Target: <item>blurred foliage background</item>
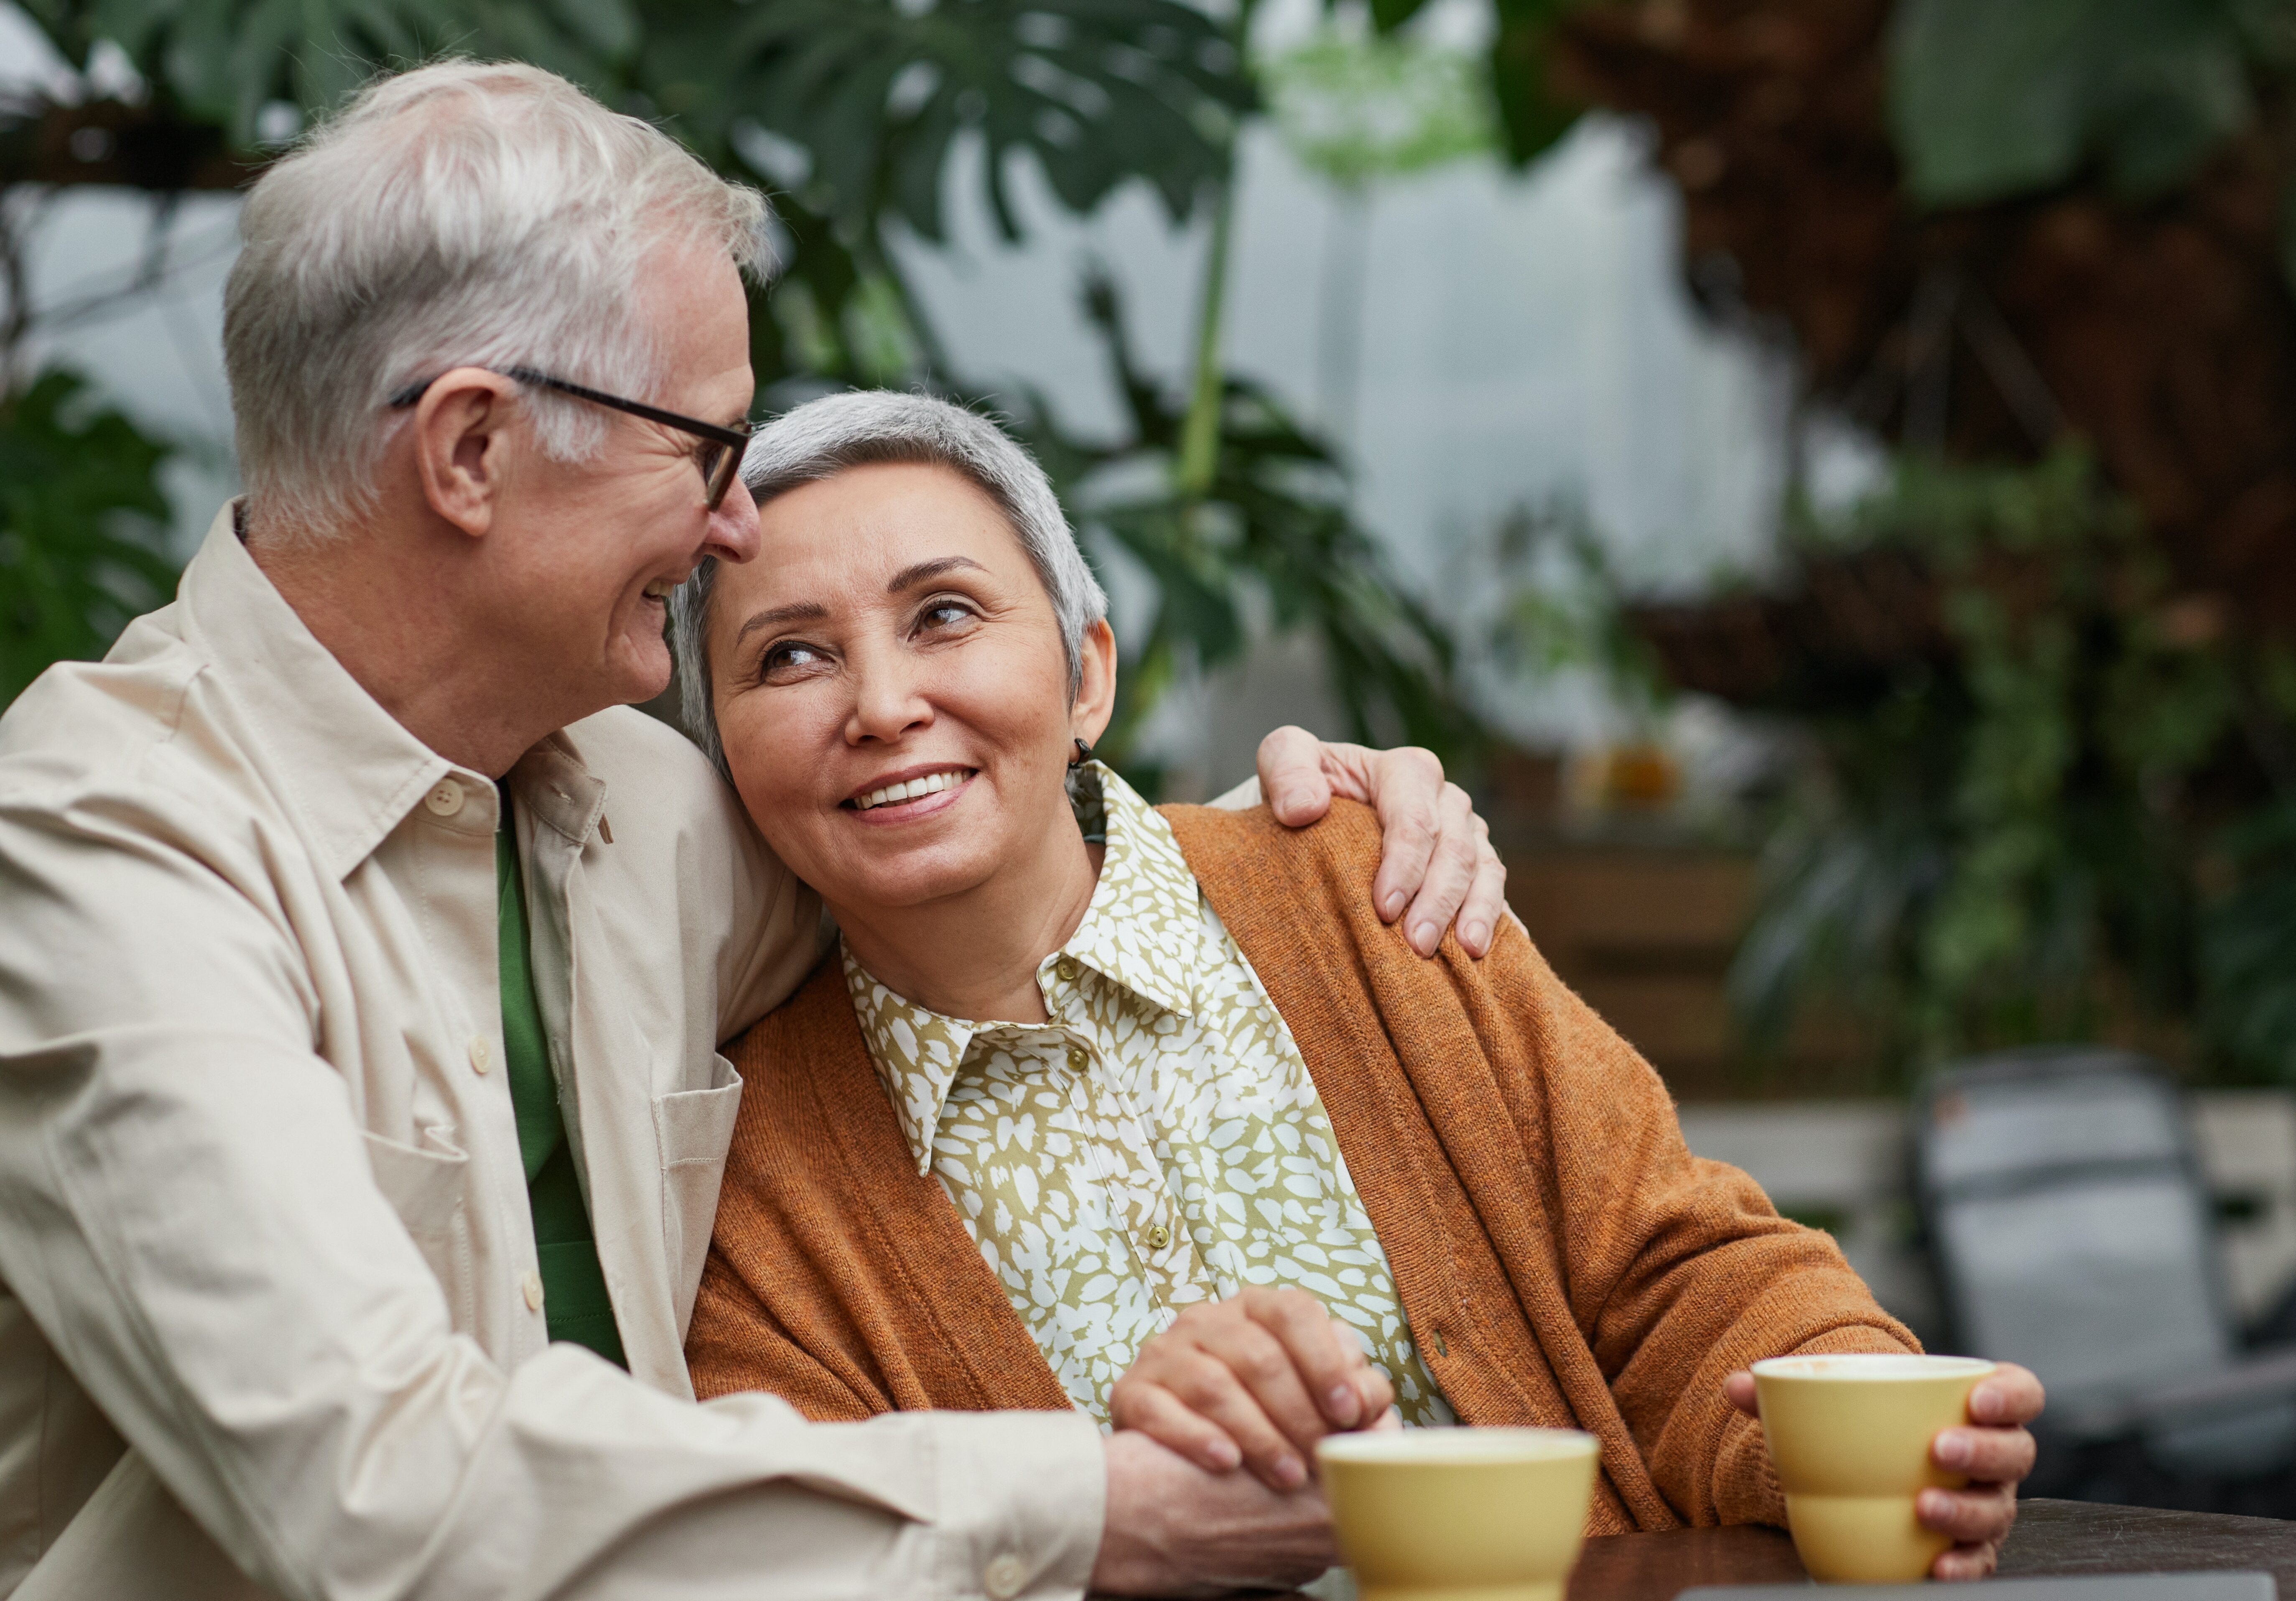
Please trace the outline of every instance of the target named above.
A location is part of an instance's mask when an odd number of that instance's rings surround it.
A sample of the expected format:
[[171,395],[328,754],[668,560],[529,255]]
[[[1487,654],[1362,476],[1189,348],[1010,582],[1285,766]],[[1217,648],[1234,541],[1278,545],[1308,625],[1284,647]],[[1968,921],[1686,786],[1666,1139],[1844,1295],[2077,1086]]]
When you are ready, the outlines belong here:
[[[1033,161],[1072,213],[1144,182],[1173,218],[1207,218],[1210,242],[1179,388],[1144,379],[1113,283],[1087,269],[1078,279],[1128,431],[1119,442],[1080,439],[1042,401],[1005,410],[1052,469],[1088,538],[1136,558],[1155,586],[1110,747],[1120,759],[1179,668],[1236,660],[1259,618],[1312,634],[1358,734],[1429,743],[1471,769],[1489,738],[1460,681],[1453,628],[1402,583],[1353,512],[1347,461],[1225,357],[1224,300],[1240,130],[1273,117],[1303,160],[1353,192],[1496,140],[1518,164],[1537,160],[1591,106],[1643,119],[1683,204],[1683,281],[1708,316],[1792,349],[1797,418],[1836,415],[1890,444],[1895,472],[1866,503],[1823,513],[1790,483],[1783,577],[1690,603],[1641,603],[1618,588],[1560,512],[1501,532],[1526,577],[1500,628],[1516,660],[1601,661],[1633,695],[1696,692],[1757,718],[1797,755],[1752,824],[1765,843],[1762,899],[1731,981],[1757,1050],[1813,1006],[1850,1006],[1879,1030],[1890,1074],[1977,1046],[2097,1036],[2147,1041],[2215,1079],[2296,1078],[2296,0],[1490,0],[1489,50],[1475,77],[1414,44],[1422,0],[1368,0],[1369,33],[1256,62],[1250,0],[20,0],[70,63],[116,46],[135,84],[0,107],[0,701],[54,656],[89,654],[165,587],[154,444],[26,357],[38,333],[24,292],[25,245],[55,193],[98,184],[148,194],[157,252],[176,196],[233,187],[375,67],[450,49],[537,61],[673,129],[711,163],[775,194],[783,266],[752,308],[756,371],[774,405],[839,383],[920,383],[972,397],[889,242],[895,228],[935,242],[956,148],[978,139],[986,208],[1016,238],[1007,158]],[[1355,357],[1338,332],[1327,351],[1343,389]]]

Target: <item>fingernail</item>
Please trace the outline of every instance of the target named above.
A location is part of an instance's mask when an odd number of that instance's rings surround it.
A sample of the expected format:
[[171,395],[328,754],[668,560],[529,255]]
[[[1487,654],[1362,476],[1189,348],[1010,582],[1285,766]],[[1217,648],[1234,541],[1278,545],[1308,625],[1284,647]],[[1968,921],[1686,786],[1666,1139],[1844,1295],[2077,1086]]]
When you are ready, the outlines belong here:
[[1303,1465],[1297,1457],[1286,1456],[1278,1459],[1273,1466],[1272,1472],[1278,1483],[1284,1489],[1296,1489],[1305,1482],[1306,1472]]
[[1488,932],[1486,926],[1479,922],[1464,924],[1462,931],[1464,942],[1472,948],[1480,950],[1484,948],[1488,940]]
[[1384,916],[1390,920],[1400,915],[1405,906],[1405,898],[1399,891],[1390,894],[1382,904],[1382,909]]
[[1972,1421],[1988,1422],[1996,1420],[2003,1410],[2003,1402],[1999,1391],[1989,1385],[1980,1385],[1972,1391],[1967,1407]]
[[1964,1433],[1956,1430],[1940,1432],[1933,1442],[1933,1457],[1939,1466],[1949,1468],[1965,1467],[1972,1458],[1972,1443]]
[[1353,1426],[1361,1416],[1360,1399],[1351,1385],[1340,1384],[1332,1387],[1327,1393],[1327,1412],[1333,1421],[1344,1426]]
[[1439,943],[1440,931],[1431,922],[1422,922],[1413,930],[1411,940],[1415,948],[1423,955],[1431,953]]
[[1207,1466],[1214,1472],[1230,1471],[1241,1465],[1241,1454],[1239,1449],[1230,1441],[1223,1439],[1208,1444],[1204,1455]]

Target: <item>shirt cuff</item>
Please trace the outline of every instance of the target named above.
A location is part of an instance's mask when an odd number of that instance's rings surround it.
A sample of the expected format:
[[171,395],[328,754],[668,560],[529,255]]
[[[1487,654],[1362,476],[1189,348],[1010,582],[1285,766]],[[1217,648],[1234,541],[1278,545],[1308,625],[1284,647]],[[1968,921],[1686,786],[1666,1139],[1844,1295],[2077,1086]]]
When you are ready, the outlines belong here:
[[1073,1601],[1086,1593],[1097,1556],[1104,1526],[1107,1474],[1103,1437],[1095,1422],[1082,1413],[1007,1412],[982,1415],[939,1414],[939,1421],[949,1426],[939,1442],[939,1593],[995,1601]]
[[1262,796],[1257,774],[1207,803],[1210,808],[1232,810],[1248,809],[1262,803]]

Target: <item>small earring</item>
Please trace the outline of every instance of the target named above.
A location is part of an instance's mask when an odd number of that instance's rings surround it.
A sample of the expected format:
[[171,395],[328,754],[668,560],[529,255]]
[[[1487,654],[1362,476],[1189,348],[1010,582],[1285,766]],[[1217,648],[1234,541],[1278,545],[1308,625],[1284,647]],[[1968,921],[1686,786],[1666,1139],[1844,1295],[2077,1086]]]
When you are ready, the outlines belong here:
[[1094,747],[1079,737],[1072,740],[1078,753],[1078,759],[1068,765],[1072,768],[1090,760],[1094,758]]

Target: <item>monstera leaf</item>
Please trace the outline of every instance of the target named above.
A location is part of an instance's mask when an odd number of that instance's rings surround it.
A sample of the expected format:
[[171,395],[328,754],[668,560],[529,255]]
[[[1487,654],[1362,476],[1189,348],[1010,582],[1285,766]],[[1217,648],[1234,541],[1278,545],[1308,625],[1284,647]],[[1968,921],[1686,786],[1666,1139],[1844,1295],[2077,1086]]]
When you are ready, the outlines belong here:
[[895,0],[753,0],[752,4],[672,4],[658,0],[646,15],[645,88],[702,149],[748,155],[742,126],[750,122],[802,151],[806,169],[791,186],[852,238],[893,215],[928,240],[943,237],[942,176],[959,135],[976,134],[985,142],[984,180],[989,204],[1008,238],[1021,234],[1007,185],[1009,158],[1020,152],[1033,157],[1066,207],[1086,211],[1127,179],[1145,178],[1177,218],[1193,209],[1204,182],[1225,174],[1234,121],[1255,103],[1249,78],[1217,22],[1179,0],[946,0],[922,5]]
[[421,61],[447,52],[529,61],[609,93],[618,86],[618,63],[636,47],[641,24],[628,0],[32,0],[31,13],[69,53],[78,40],[105,39],[119,45],[137,69],[188,110],[226,126],[235,145],[256,146],[265,107],[283,101],[308,114],[326,109],[381,67]]

